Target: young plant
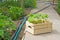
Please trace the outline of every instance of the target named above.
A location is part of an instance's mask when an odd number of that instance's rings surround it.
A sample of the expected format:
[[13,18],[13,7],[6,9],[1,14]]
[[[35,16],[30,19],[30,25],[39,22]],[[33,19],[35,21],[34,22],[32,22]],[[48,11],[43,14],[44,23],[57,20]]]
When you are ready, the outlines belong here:
[[24,15],[24,9],[22,8],[11,6],[7,14],[7,16],[11,17],[13,20],[17,20],[21,19]]
[[41,23],[45,22],[48,17],[48,15],[46,14],[36,13],[38,14],[30,14],[28,20],[29,22],[37,24],[37,23]]
[[11,18],[9,18],[6,16],[2,15],[2,13],[0,13],[0,40],[10,40],[12,33],[13,30],[16,30],[15,24],[12,22]]

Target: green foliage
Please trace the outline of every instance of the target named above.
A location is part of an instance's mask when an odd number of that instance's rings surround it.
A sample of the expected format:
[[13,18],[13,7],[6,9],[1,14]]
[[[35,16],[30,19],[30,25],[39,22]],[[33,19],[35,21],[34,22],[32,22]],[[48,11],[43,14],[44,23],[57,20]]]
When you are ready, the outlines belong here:
[[0,40],[9,40],[10,39],[12,30],[16,30],[16,28],[14,24],[11,19],[12,18],[8,18],[7,16],[2,15],[2,13],[0,13]]
[[[12,0],[6,1],[4,0],[4,2],[0,2],[0,6],[3,6],[9,8],[9,6],[21,7],[21,0],[17,0],[17,1]],[[27,8],[36,8],[36,0],[24,0],[24,7]]]
[[38,23],[42,23],[46,21],[46,18],[48,18],[48,15],[46,14],[36,13],[38,14],[30,14],[28,20],[29,22],[37,24]]
[[5,7],[0,7],[0,12],[4,14],[5,15],[8,13],[9,9]]
[[60,13],[60,0],[57,0],[57,4],[58,2],[57,7],[57,11],[59,15]]
[[5,7],[0,7],[0,12],[4,14],[3,15],[7,16],[12,18],[12,20],[17,20],[21,19],[24,15],[24,9],[19,7],[10,6],[10,8],[9,9]]
[[36,8],[36,0],[24,0],[24,4],[25,8]]
[[3,6],[8,8],[9,6],[13,6],[20,7],[21,6],[20,1],[20,0],[15,1],[13,0],[6,1],[4,0],[4,2],[0,2],[0,6]]
[[24,15],[24,9],[23,8],[15,7],[11,6],[7,14],[7,16],[12,18],[13,20],[17,20],[21,19]]

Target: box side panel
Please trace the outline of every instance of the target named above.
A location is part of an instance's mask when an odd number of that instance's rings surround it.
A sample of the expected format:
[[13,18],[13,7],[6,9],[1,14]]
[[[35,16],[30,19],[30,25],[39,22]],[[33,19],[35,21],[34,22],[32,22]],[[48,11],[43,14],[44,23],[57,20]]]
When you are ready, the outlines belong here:
[[34,30],[34,34],[36,34],[47,33],[52,31],[52,27],[47,27],[49,28],[44,28],[36,30]]

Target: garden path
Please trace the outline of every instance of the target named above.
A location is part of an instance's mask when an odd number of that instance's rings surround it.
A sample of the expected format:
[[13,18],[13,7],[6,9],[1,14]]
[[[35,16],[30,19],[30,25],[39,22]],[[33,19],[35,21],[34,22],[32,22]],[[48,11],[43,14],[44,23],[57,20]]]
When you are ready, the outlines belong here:
[[[26,31],[25,38],[24,40],[60,40],[60,17],[57,13],[53,8],[52,6],[51,6],[47,8],[40,12],[45,13],[49,15],[49,20],[51,20],[53,24],[52,27],[52,31],[53,32],[44,34],[38,35],[33,35],[27,32]],[[34,11],[36,11],[35,9]],[[39,8],[38,7],[38,9],[39,9]],[[32,11],[33,13],[33,10]]]

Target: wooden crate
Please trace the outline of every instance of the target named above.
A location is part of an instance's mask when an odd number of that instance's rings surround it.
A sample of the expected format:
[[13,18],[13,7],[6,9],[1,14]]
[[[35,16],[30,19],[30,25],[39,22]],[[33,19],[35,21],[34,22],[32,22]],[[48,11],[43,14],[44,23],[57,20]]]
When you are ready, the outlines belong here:
[[34,24],[27,21],[26,22],[26,30],[31,33],[34,34],[38,34],[50,32],[52,31],[52,23],[48,21],[44,23]]

